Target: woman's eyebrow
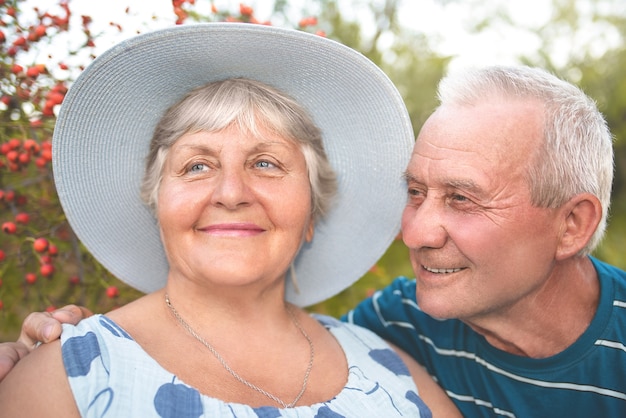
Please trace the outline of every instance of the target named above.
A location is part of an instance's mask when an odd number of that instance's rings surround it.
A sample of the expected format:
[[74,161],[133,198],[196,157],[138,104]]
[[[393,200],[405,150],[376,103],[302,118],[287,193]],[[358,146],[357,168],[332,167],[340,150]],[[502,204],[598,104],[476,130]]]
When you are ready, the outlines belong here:
[[263,141],[265,142],[260,142],[253,147],[252,150],[255,151],[260,151],[277,147],[282,148],[290,149],[294,146],[293,145],[287,142],[277,141]]

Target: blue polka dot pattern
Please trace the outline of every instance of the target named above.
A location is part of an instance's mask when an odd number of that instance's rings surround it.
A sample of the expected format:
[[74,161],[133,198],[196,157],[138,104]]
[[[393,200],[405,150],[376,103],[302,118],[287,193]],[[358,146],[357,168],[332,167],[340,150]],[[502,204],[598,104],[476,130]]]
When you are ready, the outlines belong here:
[[329,407],[325,406],[318,410],[316,416],[315,414],[315,418],[345,418],[344,416],[332,411]]
[[413,391],[408,391],[406,394],[406,399],[414,403],[422,412],[421,418],[432,418],[432,414],[431,412],[427,407],[423,400],[419,397],[417,393]]
[[267,406],[269,407],[264,407],[254,408],[254,411],[259,418],[276,418],[281,417],[281,414],[279,409],[274,407],[271,407]]
[[127,332],[107,317],[96,315],[81,322],[76,326],[65,325],[61,339],[63,358],[74,398],[82,417],[108,418],[122,416],[149,418],[189,418],[210,417],[255,418],[318,418],[369,417],[431,417],[429,410],[420,399],[408,369],[393,350],[381,339],[369,331],[325,316],[313,315],[335,338],[343,350],[348,366],[348,379],[346,385],[332,399],[312,405],[283,408],[272,406],[253,407],[243,404],[225,402],[201,393],[165,369],[144,351]]
[[99,319],[100,324],[105,328],[113,335],[117,337],[122,337],[131,340],[133,339],[120,327],[114,322],[105,316],[101,316]]
[[392,349],[387,348],[385,349],[374,349],[369,352],[370,357],[378,363],[385,367],[392,372],[399,376],[402,375],[406,376],[410,376],[410,373],[407,367],[404,363]]
[[203,414],[203,410],[199,392],[185,385],[172,383],[164,384],[158,388],[157,392],[154,398],[154,405],[156,410],[160,417],[165,418],[198,418]]
[[92,331],[83,336],[79,336],[68,339],[63,345],[63,359],[68,377],[85,376],[89,373],[93,360],[101,355],[96,335]]

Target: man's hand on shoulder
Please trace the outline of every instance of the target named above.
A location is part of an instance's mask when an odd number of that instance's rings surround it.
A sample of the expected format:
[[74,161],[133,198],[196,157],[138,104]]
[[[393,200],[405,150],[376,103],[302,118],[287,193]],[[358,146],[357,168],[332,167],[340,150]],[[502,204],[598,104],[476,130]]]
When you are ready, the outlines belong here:
[[40,343],[46,343],[59,339],[62,329],[61,323],[77,324],[79,321],[92,315],[92,312],[86,308],[73,305],[69,305],[51,312],[36,312],[29,314],[23,323],[19,339],[15,342],[10,342],[0,343],[0,381],[6,376],[19,360],[24,357]]

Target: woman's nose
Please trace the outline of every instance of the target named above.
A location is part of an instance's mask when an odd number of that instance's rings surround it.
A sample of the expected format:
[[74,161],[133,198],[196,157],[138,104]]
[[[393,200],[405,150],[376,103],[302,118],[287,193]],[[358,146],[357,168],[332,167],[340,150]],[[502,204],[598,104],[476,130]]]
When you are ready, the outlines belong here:
[[224,207],[231,210],[250,203],[251,201],[251,195],[248,184],[249,180],[244,169],[223,168],[215,180],[215,184],[212,193],[211,200],[213,204]]

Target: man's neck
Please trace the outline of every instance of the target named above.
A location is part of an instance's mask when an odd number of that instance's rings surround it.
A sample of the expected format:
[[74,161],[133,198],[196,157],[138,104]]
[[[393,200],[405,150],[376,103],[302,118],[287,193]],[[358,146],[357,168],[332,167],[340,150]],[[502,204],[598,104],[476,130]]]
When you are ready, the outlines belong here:
[[598,307],[600,292],[600,286],[596,271],[588,257],[578,257],[557,264],[546,285],[514,306],[476,318],[464,320],[473,330],[484,336],[492,346],[509,353],[530,358],[545,358],[558,354],[570,346],[585,332],[592,320]]

